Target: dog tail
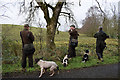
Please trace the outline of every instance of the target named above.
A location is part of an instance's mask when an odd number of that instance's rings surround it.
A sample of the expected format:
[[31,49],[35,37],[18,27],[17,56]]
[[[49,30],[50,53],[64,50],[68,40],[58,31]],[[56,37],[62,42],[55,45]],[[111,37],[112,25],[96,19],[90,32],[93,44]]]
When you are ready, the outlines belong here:
[[59,67],[57,65],[57,69],[59,75]]

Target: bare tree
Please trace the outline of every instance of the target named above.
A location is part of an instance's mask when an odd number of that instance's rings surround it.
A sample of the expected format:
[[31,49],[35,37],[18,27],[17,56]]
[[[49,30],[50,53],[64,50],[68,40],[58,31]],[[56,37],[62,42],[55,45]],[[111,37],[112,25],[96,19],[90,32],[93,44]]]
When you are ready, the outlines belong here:
[[[55,47],[54,39],[57,25],[58,21],[58,18],[62,8],[64,2],[58,2],[55,7],[53,7],[45,2],[46,3],[41,2],[37,2],[40,7],[42,10],[44,14],[44,17],[47,23],[47,27],[46,25],[47,29],[47,35],[46,40],[47,48],[50,49],[54,49]],[[52,9],[53,13],[52,17],[50,18],[49,14],[48,7]]]
[[99,26],[103,26],[104,31],[109,34],[110,37],[112,38],[116,38],[118,33],[117,30],[118,29],[117,24],[118,26],[117,19],[116,10],[116,6],[114,5],[112,6],[111,4],[111,9],[112,15],[108,12],[110,11],[105,10],[103,11],[99,2],[96,0],[97,4],[98,2],[98,6],[99,7],[95,6],[90,7],[90,8],[87,13],[87,15],[85,19],[84,21],[83,19],[83,28],[80,30],[83,30],[83,33],[85,33],[91,36],[93,36],[93,34],[97,31]]
[[[44,19],[45,19],[47,24],[46,26],[47,30],[46,35],[47,36],[46,39],[46,45],[47,49],[53,49],[55,48],[54,37],[55,39],[55,34],[58,29],[59,25],[60,27],[60,22],[58,21],[59,17],[60,16],[64,16],[69,18],[69,20],[70,20],[76,24],[77,26],[77,24],[74,18],[74,15],[71,9],[67,7],[70,5],[69,4],[73,5],[73,3],[67,3],[66,0],[63,1],[59,0],[58,1],[54,6],[48,3],[44,0],[35,0],[36,3],[37,1],[37,6],[33,6],[34,4],[34,0],[33,0],[30,2],[29,17],[27,19],[28,22],[32,21],[33,19],[34,21],[33,17],[35,16],[34,13],[36,10],[41,9],[43,11],[44,15]],[[52,17],[50,17],[50,13],[51,14],[49,10],[50,8],[52,12]],[[63,8],[67,10],[67,12],[63,12],[62,9]],[[22,5],[25,5],[25,2],[23,2]],[[79,6],[80,4],[80,0],[79,1]]]
[[102,23],[102,21],[100,20],[102,20],[101,16],[101,12],[99,10],[97,6],[92,6],[92,8],[91,6],[86,14],[86,18],[83,20],[82,24],[83,22],[83,27],[82,27],[80,32],[87,34],[89,36],[93,36],[96,32],[98,28]]

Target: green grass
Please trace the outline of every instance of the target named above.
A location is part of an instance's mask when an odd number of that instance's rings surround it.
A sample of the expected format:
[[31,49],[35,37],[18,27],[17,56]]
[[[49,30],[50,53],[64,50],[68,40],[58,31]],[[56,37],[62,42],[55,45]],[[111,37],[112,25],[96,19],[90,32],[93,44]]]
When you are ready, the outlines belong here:
[[[75,58],[71,58],[73,59],[69,60],[69,65],[67,67],[63,67],[63,66],[60,61],[56,61],[56,62],[58,65],[61,71],[62,70],[67,70],[72,69],[83,68],[87,67],[96,66],[107,64],[111,64],[118,63],[118,57],[117,56],[113,56],[109,58],[105,56],[104,61],[105,62],[99,62],[101,63],[97,64],[97,59],[96,59],[92,57],[90,57],[90,60],[88,62],[84,63],[80,62],[82,61],[82,57],[78,56]],[[14,64],[3,64],[2,67],[3,70],[3,74],[9,72],[21,72],[21,69],[22,71],[20,60],[18,63]],[[31,72],[34,71],[40,71],[40,67],[36,64],[34,64],[34,68],[29,68],[27,65],[27,71]]]
[[[107,47],[104,51],[104,62],[102,62],[99,64],[97,64],[98,59],[97,58],[96,51],[95,53],[96,40],[95,38],[86,36],[85,34],[80,34],[79,38],[78,42],[79,41],[78,47],[76,47],[76,52],[77,56],[69,61],[70,62],[68,66],[67,67],[63,67],[62,63],[55,57],[59,56],[63,58],[65,54],[67,54],[69,40],[69,36],[68,32],[61,32],[58,34],[56,34],[55,39],[56,49],[51,53],[48,54],[54,54],[54,55],[50,57],[44,56],[44,59],[47,60],[54,60],[59,66],[61,70],[65,70],[79,68],[89,67],[98,65],[111,64],[118,63],[120,60],[118,60],[118,55],[119,57],[118,50],[118,41],[115,39],[106,39]],[[12,61],[11,65],[3,62],[2,66],[2,70],[3,74],[9,72],[21,72],[21,59],[22,53],[21,48],[22,50],[22,45],[21,40],[19,34],[22,29],[23,31],[23,26],[15,25],[2,25],[2,35],[3,37],[7,36],[6,37],[3,43],[4,43],[3,48],[3,61]],[[46,42],[45,44],[46,38],[46,29],[42,29],[42,31],[41,35],[43,40],[42,43],[42,50],[41,48],[39,40],[39,33],[41,29],[39,28],[31,27],[31,31],[32,31],[35,37],[35,41],[34,43],[36,50],[36,52],[34,54],[34,58],[41,57],[43,56],[46,50],[46,46],[45,48]],[[90,60],[88,62],[84,63],[80,62],[82,61],[82,55],[85,53],[83,52],[87,49],[89,49],[90,53]],[[38,67],[35,63],[34,68],[31,68],[27,67],[27,70],[31,72],[40,70],[39,65]],[[17,56],[15,56],[15,53],[17,53]]]
[[68,66],[66,67],[62,67],[64,66],[60,64],[60,69],[67,69],[65,70],[72,69],[81,68],[88,67],[101,65],[105,64],[109,64],[118,63],[118,59],[117,61],[118,57],[114,56],[110,58],[106,58],[105,57],[104,62],[99,62],[101,63],[97,64],[97,59],[94,59],[92,56],[88,62],[84,63],[80,62],[82,61],[82,58],[80,57],[73,58],[73,59],[68,62],[70,62]]

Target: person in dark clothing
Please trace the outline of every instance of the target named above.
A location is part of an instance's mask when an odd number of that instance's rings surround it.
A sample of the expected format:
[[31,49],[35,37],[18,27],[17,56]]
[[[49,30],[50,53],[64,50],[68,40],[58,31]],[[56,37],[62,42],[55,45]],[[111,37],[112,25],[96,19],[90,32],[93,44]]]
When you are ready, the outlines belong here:
[[77,31],[76,30],[74,25],[71,25],[70,28],[69,32],[70,36],[69,45],[68,52],[68,56],[69,58],[74,57],[76,56],[75,47],[77,47],[78,43],[78,37],[79,35]]
[[99,31],[94,35],[94,38],[97,38],[96,45],[96,51],[99,61],[100,59],[103,63],[103,51],[106,46],[106,44],[105,40],[110,37],[102,30],[102,27],[99,27]]
[[20,32],[20,36],[22,40],[22,65],[23,71],[27,70],[25,69],[26,65],[26,59],[28,56],[29,63],[29,67],[33,67],[33,55],[35,51],[34,44],[33,46],[34,37],[32,33],[32,32],[29,31],[29,25],[27,24],[24,25],[24,30]]

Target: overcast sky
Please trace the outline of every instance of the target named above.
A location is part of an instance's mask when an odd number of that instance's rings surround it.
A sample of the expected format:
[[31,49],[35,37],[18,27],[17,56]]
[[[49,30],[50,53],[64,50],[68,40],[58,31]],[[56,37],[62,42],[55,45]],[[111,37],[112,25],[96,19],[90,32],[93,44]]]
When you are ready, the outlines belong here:
[[[14,24],[21,25],[25,24],[22,22],[26,19],[24,19],[25,15],[23,16],[18,16],[19,10],[19,6],[18,1],[20,2],[21,0],[0,0],[0,19],[0,24]],[[96,2],[94,1],[96,0],[81,0],[81,5],[80,7],[78,1],[80,0],[68,0],[66,1],[73,2],[74,2],[75,5],[70,7],[72,8],[72,10],[74,13],[75,18],[78,24],[79,28],[82,27],[81,21],[86,17],[86,13],[90,7],[95,5],[98,6]],[[106,9],[108,11],[110,11],[111,7],[110,8],[110,4],[115,5],[117,8],[118,10],[118,3],[120,0],[97,0],[100,2],[100,6],[101,5],[103,10]],[[72,24],[68,23],[68,24],[63,23],[66,21],[60,19],[61,24],[61,28],[60,26],[59,30],[64,31],[68,30],[69,29],[68,27]],[[39,16],[41,19],[42,23],[45,23],[44,16],[42,13],[43,12],[40,12],[40,16]],[[50,3],[55,1],[57,0],[47,0],[47,3]],[[6,4],[6,8],[5,6],[1,6],[3,5]],[[4,14],[6,16],[1,16],[2,15]],[[31,26],[35,26],[37,25],[33,25]],[[30,0],[26,0],[28,1]],[[7,16],[9,17],[6,17]]]

